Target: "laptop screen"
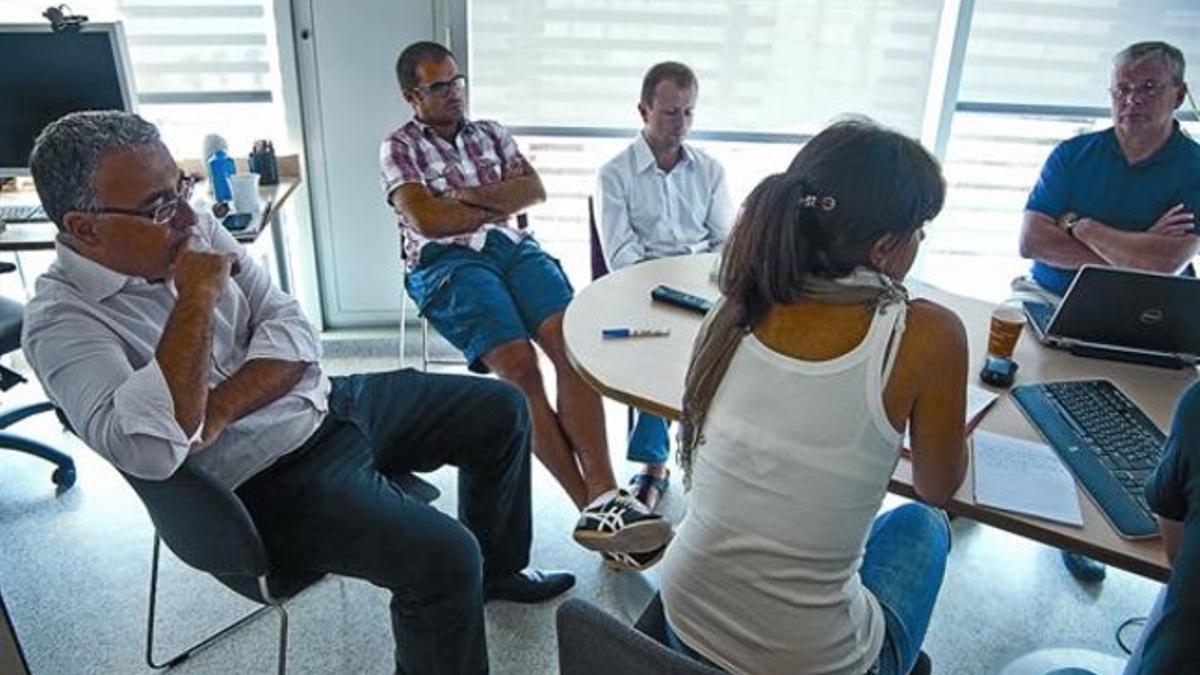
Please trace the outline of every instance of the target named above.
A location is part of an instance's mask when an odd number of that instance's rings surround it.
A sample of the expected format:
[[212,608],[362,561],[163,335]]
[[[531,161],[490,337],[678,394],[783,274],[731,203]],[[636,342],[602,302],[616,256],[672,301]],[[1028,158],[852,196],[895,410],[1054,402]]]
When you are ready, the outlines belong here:
[[1054,336],[1090,343],[1166,353],[1200,354],[1200,288],[1200,279],[1172,276],[1114,268],[1086,266],[1078,274],[1047,331]]

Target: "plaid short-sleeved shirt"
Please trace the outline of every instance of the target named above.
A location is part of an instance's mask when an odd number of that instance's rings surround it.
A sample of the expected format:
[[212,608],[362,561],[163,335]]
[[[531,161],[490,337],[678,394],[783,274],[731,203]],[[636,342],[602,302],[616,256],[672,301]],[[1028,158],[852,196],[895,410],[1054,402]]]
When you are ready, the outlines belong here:
[[[383,142],[380,149],[381,181],[385,199],[389,199],[393,191],[402,185],[413,183],[424,185],[437,197],[453,190],[501,182],[526,161],[509,132],[498,122],[485,120],[465,122],[452,143],[438,136],[431,127],[414,119],[394,130]],[[474,232],[438,238],[426,237],[401,215],[399,221],[405,258],[410,269],[419,263],[421,249],[430,242],[467,246],[476,250],[482,250],[489,230],[498,229],[517,242],[526,235],[503,219],[483,225]]]

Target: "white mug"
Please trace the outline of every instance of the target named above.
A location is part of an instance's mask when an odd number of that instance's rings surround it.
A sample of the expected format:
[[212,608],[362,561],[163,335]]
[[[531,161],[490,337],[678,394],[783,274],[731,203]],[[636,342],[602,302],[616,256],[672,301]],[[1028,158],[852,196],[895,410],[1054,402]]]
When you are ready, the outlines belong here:
[[259,213],[261,206],[258,195],[258,187],[260,175],[256,173],[236,173],[229,177],[232,195],[233,213]]

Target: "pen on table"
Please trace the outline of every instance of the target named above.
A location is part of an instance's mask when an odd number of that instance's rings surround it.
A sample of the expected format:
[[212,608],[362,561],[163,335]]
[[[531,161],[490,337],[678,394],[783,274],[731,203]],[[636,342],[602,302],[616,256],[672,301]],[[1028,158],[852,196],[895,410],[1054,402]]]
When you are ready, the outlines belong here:
[[606,339],[617,338],[658,337],[671,335],[669,329],[648,328],[641,329],[621,327],[619,328],[606,328],[601,330],[602,338]]

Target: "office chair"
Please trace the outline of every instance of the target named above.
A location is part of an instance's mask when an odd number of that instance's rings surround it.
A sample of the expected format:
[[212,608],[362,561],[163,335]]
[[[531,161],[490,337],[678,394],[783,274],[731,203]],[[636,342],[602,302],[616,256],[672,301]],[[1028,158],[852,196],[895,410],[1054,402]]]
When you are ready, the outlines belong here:
[[[718,675],[725,672],[701,663],[666,646],[666,619],[660,594],[656,593],[632,628],[593,605],[580,599],[570,599],[558,607],[556,617],[561,675],[606,675],[610,673],[621,673],[629,675]],[[909,675],[932,675],[931,660],[922,650]]]
[[[60,492],[70,488],[76,480],[76,469],[72,458],[60,451],[38,441],[4,430],[10,426],[32,415],[54,410],[53,404],[45,402],[22,406],[0,414],[0,449],[16,450],[37,456],[57,465],[51,477]],[[22,303],[6,298],[0,298],[0,356],[20,349],[24,307]],[[25,377],[0,364],[0,390],[6,391],[16,385],[27,381]],[[0,274],[14,271],[17,267],[11,263],[0,262]]]
[[[276,611],[281,619],[277,663],[279,675],[286,673],[288,617],[284,602],[319,580],[323,575],[310,572],[286,570],[277,566],[269,559],[259,532],[242,502],[232,490],[219,484],[187,460],[168,480],[149,481],[122,474],[144,504],[155,527],[152,558],[145,661],[153,669],[169,668],[176,665],[267,611]],[[233,591],[263,606],[163,662],[154,661],[154,640],[160,549],[163,542],[186,564],[210,574]],[[428,503],[439,497],[438,489],[410,473],[400,480],[401,487],[413,497]]]
[[590,264],[592,280],[594,281],[608,274],[609,269],[603,253],[594,211],[594,197],[589,195],[587,199],[589,230]]
[[[458,357],[441,357],[431,356],[429,350],[429,339],[430,328],[428,320],[423,314],[418,313],[420,323],[421,339],[421,371],[428,371],[429,365],[466,365],[465,359]],[[402,291],[401,302],[400,359],[401,368],[406,364],[406,351],[408,299]]]
[[558,607],[556,614],[560,675],[607,675],[614,672],[629,675],[719,675],[723,672],[701,663],[665,646],[665,619],[660,598],[657,594],[634,626],[626,625],[608,613],[581,599],[569,599]]
[[[420,322],[421,338],[421,371],[428,371],[429,365],[467,365],[466,360],[460,357],[454,358],[431,357],[429,351],[429,339],[430,327],[427,319],[419,310],[418,314]],[[406,363],[406,351],[407,323],[408,303],[405,292],[402,288],[401,297],[400,340],[399,350],[400,366],[404,367]],[[528,227],[528,218],[526,213],[521,213],[516,216],[518,229],[525,231]],[[402,260],[406,259],[402,232],[401,251]]]

